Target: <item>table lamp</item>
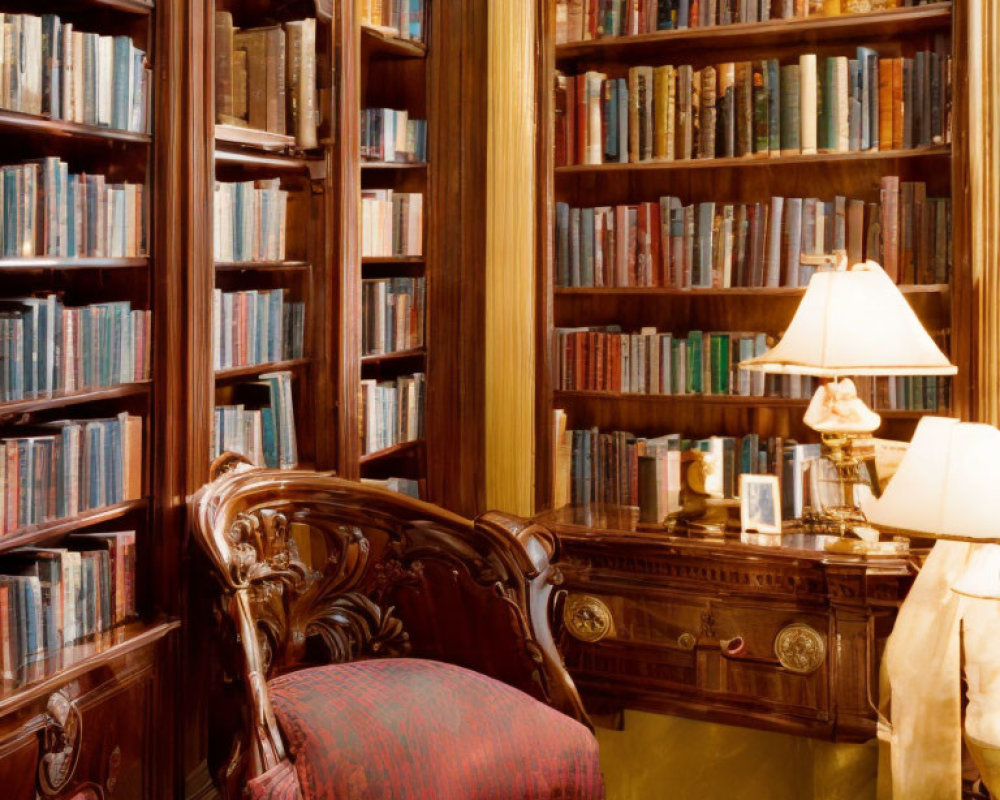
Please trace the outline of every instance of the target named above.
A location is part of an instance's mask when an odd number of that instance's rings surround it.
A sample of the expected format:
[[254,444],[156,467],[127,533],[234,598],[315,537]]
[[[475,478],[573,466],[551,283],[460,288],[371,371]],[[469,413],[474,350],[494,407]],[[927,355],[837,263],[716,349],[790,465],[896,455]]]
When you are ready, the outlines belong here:
[[740,368],[769,374],[802,375],[828,379],[816,391],[806,411],[804,422],[821,435],[825,453],[837,468],[842,506],[826,510],[843,534],[849,521],[864,522],[854,502],[854,487],[858,482],[859,461],[850,450],[853,438],[870,434],[880,426],[882,418],[863,403],[850,376],[954,375],[957,371],[926,331],[902,293],[876,262],[870,260],[847,269],[846,252],[838,251],[831,255],[803,258],[803,262],[819,263],[836,267],[815,272],[789,326],[779,342],[765,354],[740,363]]
[[[1000,603],[1000,526],[1000,515],[993,504],[1000,490],[1000,432],[993,426],[927,416],[920,421],[908,451],[880,499],[864,502],[863,509],[871,523],[893,534],[969,543],[955,552],[951,578],[939,585],[936,596],[921,599],[919,595],[931,581],[927,569],[932,560],[953,557],[936,545],[910,593],[917,603],[924,602],[929,613],[921,622],[922,628],[947,630],[950,626],[941,618],[948,601],[940,587],[950,585],[951,591],[964,596],[955,613],[960,615],[969,703],[966,710],[965,739],[985,784],[995,793],[1000,789]],[[902,665],[911,660],[926,667],[928,654],[944,648],[917,645],[913,654],[895,662]],[[956,674],[953,692],[959,690]],[[907,647],[902,641],[892,647]]]

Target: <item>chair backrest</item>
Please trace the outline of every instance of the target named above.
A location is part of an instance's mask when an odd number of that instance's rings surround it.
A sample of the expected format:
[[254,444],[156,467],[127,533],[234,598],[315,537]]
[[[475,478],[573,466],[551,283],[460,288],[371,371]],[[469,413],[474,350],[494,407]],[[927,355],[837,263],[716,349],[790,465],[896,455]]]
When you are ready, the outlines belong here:
[[226,766],[254,777],[277,765],[286,755],[267,692],[268,678],[311,665],[404,654],[456,663],[503,680],[584,721],[587,717],[556,649],[549,628],[553,585],[559,578],[551,564],[558,543],[548,530],[505,515],[487,514],[472,522],[431,505],[382,490],[312,472],[250,469],[239,457],[225,456],[213,466],[214,480],[189,501],[195,538],[207,555],[222,586],[223,638],[230,651],[230,677],[239,684],[251,716],[234,751],[246,764]]

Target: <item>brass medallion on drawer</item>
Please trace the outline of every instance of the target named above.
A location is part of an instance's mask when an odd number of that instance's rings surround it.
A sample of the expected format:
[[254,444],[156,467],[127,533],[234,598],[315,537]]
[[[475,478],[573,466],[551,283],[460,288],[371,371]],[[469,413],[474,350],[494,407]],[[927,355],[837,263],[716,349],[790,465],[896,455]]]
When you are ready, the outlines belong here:
[[613,632],[614,628],[612,615],[610,610],[604,602],[598,598],[590,595],[570,594],[566,600],[563,612],[563,619],[567,629],[574,638],[586,642],[598,642]]
[[826,646],[822,635],[809,625],[802,623],[794,623],[784,627],[776,636],[774,647],[776,657],[784,668],[795,673],[804,674],[812,673],[824,663],[826,658]]

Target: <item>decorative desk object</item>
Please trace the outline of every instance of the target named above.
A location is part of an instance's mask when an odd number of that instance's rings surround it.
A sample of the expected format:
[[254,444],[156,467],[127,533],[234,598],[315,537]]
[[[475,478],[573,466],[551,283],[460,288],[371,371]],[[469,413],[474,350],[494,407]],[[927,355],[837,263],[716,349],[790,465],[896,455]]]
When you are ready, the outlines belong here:
[[891,692],[883,691],[883,703],[891,712],[891,722],[882,726],[892,772],[893,798],[946,800],[959,797],[961,789],[961,715],[960,674],[963,658],[968,697],[965,719],[965,740],[982,778],[995,797],[1000,788],[1000,606],[1000,521],[993,502],[1000,485],[1000,432],[995,427],[927,416],[919,424],[907,454],[882,496],[863,507],[872,523],[911,536],[944,540],[935,544],[899,614],[898,622],[888,643],[882,674]]
[[575,506],[543,514],[535,519],[557,535],[564,553],[558,564],[565,598],[556,608],[557,637],[561,652],[590,713],[616,714],[626,708],[663,713],[839,741],[866,741],[876,734],[876,714],[868,699],[877,697],[876,670],[883,647],[914,573],[908,559],[826,552],[825,537],[806,533],[775,535],[748,534],[741,539],[708,539],[667,534],[661,527],[638,524],[638,509],[615,506]]
[[822,510],[832,520],[842,534],[865,521],[856,504],[855,487],[859,481],[859,461],[851,446],[858,436],[868,436],[881,425],[881,417],[863,403],[850,376],[872,376],[955,375],[957,370],[930,337],[898,287],[877,263],[870,260],[847,269],[847,254],[841,251],[821,259],[838,266],[815,273],[782,339],[763,355],[741,362],[739,368],[771,374],[804,375],[829,379],[816,392],[806,411],[804,422],[821,435],[826,454],[836,467],[840,485],[840,505]]

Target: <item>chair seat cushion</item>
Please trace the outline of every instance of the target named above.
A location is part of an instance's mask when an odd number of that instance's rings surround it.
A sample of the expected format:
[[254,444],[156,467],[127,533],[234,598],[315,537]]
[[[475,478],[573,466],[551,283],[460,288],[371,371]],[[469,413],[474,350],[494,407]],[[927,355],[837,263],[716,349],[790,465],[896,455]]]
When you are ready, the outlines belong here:
[[306,800],[598,800],[603,797],[596,740],[583,725],[512,687],[470,670],[434,661],[411,659],[385,659],[319,667],[284,675],[270,681],[271,698]]

